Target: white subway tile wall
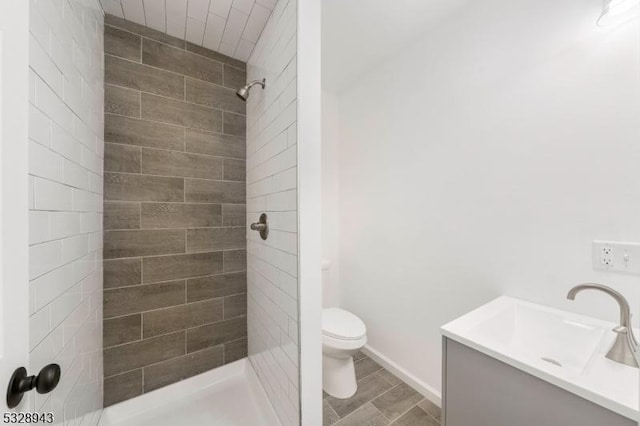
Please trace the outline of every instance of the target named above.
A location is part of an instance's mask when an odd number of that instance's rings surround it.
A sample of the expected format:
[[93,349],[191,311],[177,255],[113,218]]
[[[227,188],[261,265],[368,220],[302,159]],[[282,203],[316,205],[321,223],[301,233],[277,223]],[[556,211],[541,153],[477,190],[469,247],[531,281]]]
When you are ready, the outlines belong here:
[[100,0],[106,13],[140,24],[221,53],[243,61],[249,58],[270,15],[276,4],[276,0]]
[[56,424],[97,425],[103,401],[102,320],[102,267],[103,119],[103,12],[98,0],[30,0],[30,45],[29,166],[30,196],[29,204],[30,284],[30,350],[29,373],[36,374],[45,365],[54,362],[62,366],[61,382],[54,391],[44,395],[34,394],[30,411],[53,411]]
[[[299,424],[298,276],[297,239],[297,104],[296,87],[297,81],[296,64],[297,0],[280,0],[275,7],[248,61],[248,81],[266,78],[266,90],[254,85],[247,104],[247,222],[256,222],[261,212],[267,212],[270,222],[270,237],[264,242],[255,231],[248,234],[248,333],[249,357],[282,423],[287,426]],[[235,0],[234,7],[245,8],[250,2]]]

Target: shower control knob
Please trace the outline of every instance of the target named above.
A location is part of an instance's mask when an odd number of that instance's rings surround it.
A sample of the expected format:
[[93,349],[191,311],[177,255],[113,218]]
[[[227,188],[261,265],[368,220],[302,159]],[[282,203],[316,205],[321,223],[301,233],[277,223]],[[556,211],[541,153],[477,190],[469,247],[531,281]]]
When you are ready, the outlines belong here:
[[268,219],[266,214],[262,213],[260,216],[259,221],[250,225],[250,228],[255,231],[259,232],[262,239],[265,240],[267,239],[269,232]]
[[43,394],[51,392],[59,384],[61,373],[61,367],[57,364],[49,364],[41,369],[37,376],[27,376],[27,370],[23,367],[16,369],[11,377],[8,388],[6,401],[9,408],[15,408],[21,401],[25,392],[29,391],[35,388],[38,393]]

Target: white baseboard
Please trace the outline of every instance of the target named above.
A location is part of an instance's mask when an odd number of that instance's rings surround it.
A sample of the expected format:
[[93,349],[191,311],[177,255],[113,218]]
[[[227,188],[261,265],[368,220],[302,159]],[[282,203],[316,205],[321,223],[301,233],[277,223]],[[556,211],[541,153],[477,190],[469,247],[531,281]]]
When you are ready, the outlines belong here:
[[361,351],[409,385],[429,400],[440,407],[442,406],[441,397],[441,392],[438,391],[431,386],[422,381],[369,345],[366,345]]

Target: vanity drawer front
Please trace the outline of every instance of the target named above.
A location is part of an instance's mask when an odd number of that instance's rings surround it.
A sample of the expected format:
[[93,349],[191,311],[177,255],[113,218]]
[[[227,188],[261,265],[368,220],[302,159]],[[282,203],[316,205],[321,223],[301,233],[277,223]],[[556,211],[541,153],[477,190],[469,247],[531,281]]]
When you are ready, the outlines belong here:
[[635,422],[573,394],[510,366],[450,339],[443,338],[444,369],[443,414],[443,426],[616,426],[636,426]]

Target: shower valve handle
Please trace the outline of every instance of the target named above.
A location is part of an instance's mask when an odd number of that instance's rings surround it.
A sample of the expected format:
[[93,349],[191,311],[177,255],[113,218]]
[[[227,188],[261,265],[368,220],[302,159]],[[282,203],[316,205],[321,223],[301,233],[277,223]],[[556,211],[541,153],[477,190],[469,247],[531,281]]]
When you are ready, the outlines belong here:
[[262,231],[266,229],[267,229],[267,225],[262,223],[252,223],[250,226],[252,230],[258,231]]
[[259,232],[262,239],[265,240],[267,239],[269,232],[268,219],[266,214],[262,213],[260,216],[259,221],[250,225],[250,229]]

